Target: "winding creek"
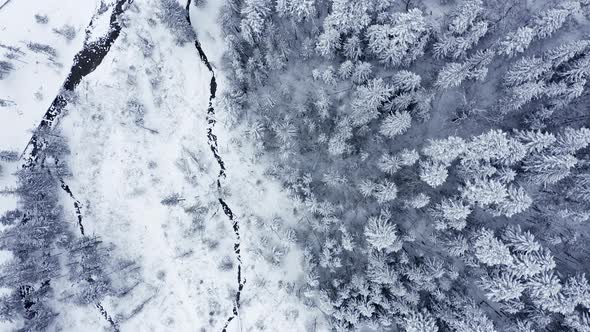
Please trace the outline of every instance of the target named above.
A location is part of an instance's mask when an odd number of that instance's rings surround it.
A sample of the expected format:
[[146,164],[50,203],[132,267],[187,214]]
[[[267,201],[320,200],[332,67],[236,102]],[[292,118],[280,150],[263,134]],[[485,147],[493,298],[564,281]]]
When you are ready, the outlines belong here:
[[[222,187],[221,180],[226,177],[226,169],[225,164],[219,152],[217,136],[215,135],[214,130],[217,121],[215,119],[215,110],[213,104],[217,90],[217,84],[215,72],[206,55],[198,39],[195,39],[195,46],[201,60],[211,73],[210,88],[210,94],[207,111],[207,140],[211,151],[219,166],[219,172],[217,178],[217,184],[219,196],[218,200],[222,208],[224,213],[232,224],[232,228],[235,235],[234,252],[236,259],[238,263],[237,268],[237,290],[233,307],[232,312],[227,319],[222,331],[226,332],[231,321],[239,316],[240,301],[241,293],[244,287],[246,280],[242,273],[241,243],[239,223],[233,212],[221,195],[222,191]],[[192,26],[190,15],[191,0],[187,0],[186,9],[186,18],[189,24]]]

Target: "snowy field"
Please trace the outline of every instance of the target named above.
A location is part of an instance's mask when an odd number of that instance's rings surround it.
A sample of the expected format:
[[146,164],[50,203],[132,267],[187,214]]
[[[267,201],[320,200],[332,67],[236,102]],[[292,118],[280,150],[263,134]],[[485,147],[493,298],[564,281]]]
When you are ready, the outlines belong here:
[[[295,232],[301,217],[293,214],[293,202],[281,191],[281,186],[265,177],[261,167],[254,162],[252,146],[224,128],[223,110],[218,110],[216,132],[228,175],[219,193],[215,185],[218,168],[207,145],[206,119],[210,74],[200,59],[192,42],[179,42],[172,32],[157,20],[161,6],[157,0],[136,0],[126,11],[122,33],[100,66],[82,81],[56,127],[66,136],[71,152],[68,162],[73,176],[65,180],[82,206],[83,224],[86,236],[97,237],[113,248],[113,257],[132,261],[133,265],[109,272],[118,280],[119,293],[103,301],[102,305],[123,331],[220,331],[231,313],[236,290],[236,263],[233,251],[234,233],[218,202],[218,196],[224,197],[241,223],[243,274],[246,281],[238,317],[229,324],[228,331],[261,330],[304,330],[312,326],[322,329],[321,313],[305,308],[298,284],[302,276],[302,252],[293,246],[284,246],[284,237]],[[0,12],[1,40],[22,50],[15,69],[8,79],[0,81],[0,98],[15,102],[1,109],[2,149],[23,150],[33,130],[57,93],[71,65],[73,56],[82,46],[85,39],[90,40],[107,32],[109,11],[97,16],[100,5],[95,1],[59,2],[13,1]],[[54,303],[59,313],[55,329],[63,331],[110,330],[111,326],[94,306],[79,306],[63,300]],[[219,4],[213,2],[205,8],[191,7],[191,19],[204,49],[216,70],[224,47],[215,20]],[[51,44],[58,54],[54,57],[29,51],[25,45],[28,41]],[[66,25],[74,26],[76,37],[69,41],[49,29]],[[54,283],[58,298],[68,296],[69,281],[57,279]],[[76,216],[69,197],[64,192],[63,202],[73,222]],[[48,16],[48,23],[38,24],[33,16],[37,13]],[[223,87],[223,73],[217,71],[220,91]],[[261,236],[268,247],[259,247]],[[22,25],[9,18],[18,17]],[[92,25],[84,32],[92,17]]]

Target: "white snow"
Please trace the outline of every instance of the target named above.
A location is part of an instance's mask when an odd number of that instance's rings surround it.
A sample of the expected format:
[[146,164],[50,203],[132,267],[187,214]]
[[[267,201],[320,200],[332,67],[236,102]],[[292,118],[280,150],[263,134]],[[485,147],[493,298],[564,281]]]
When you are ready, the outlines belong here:
[[[50,0],[19,0],[8,3],[0,12],[0,44],[18,48],[24,53],[21,58],[13,62],[16,69],[0,82],[0,99],[13,101],[16,105],[7,107],[0,107],[0,133],[2,138],[0,142],[0,150],[12,149],[21,152],[30,138],[32,130],[37,126],[41,118],[54,99],[69,71],[75,54],[81,49],[85,36],[84,30],[89,23],[95,9],[98,0],[80,0],[72,1]],[[33,42],[52,46],[58,51],[54,62],[50,61],[47,55],[33,52],[26,47],[28,42]],[[76,36],[72,41],[68,41],[62,36],[53,32],[53,28],[60,29],[65,25],[72,25],[76,31]],[[45,24],[36,23],[34,14],[47,15],[49,22]],[[8,51],[0,46],[0,61]]]
[[[127,290],[124,296],[110,296],[101,304],[120,325],[122,331],[220,331],[232,310],[237,286],[233,231],[217,200],[221,194],[238,218],[241,226],[243,273],[246,279],[239,315],[229,326],[230,331],[253,330],[302,331],[313,325],[318,330],[326,330],[321,314],[305,306],[301,288],[302,254],[296,245],[285,246],[284,232],[297,229],[302,216],[294,212],[295,202],[285,193],[280,184],[264,175],[264,162],[253,158],[255,149],[239,135],[241,129],[224,127],[224,112],[218,105],[216,130],[228,177],[222,182],[223,192],[217,192],[216,179],[219,168],[207,144],[206,121],[210,74],[201,61],[193,44],[177,45],[174,36],[160,23],[153,25],[148,18],[157,18],[158,0],[135,0],[127,15],[126,26],[102,64],[78,85],[76,102],[68,105],[58,126],[68,138],[72,153],[68,161],[74,176],[65,180],[81,203],[86,233],[114,246],[113,259],[130,259],[136,264],[122,271],[110,271],[121,291]],[[67,75],[72,57],[83,46],[84,30],[96,8],[96,1],[67,2],[47,1],[41,4],[20,0],[0,11],[0,23],[8,15],[32,19],[31,28],[18,32],[13,23],[3,23],[0,38],[21,47],[28,63],[20,64],[7,80],[0,81],[0,98],[15,100],[16,107],[1,110],[0,130],[3,139],[0,147],[21,151]],[[96,307],[76,305],[67,301],[71,286],[66,277],[53,282],[57,295],[56,308],[60,314],[55,328],[63,331],[108,330],[109,326]],[[208,1],[205,8],[191,7],[191,17],[203,48],[216,70],[220,96],[225,81],[220,70],[223,41],[216,19],[222,1]],[[22,41],[30,40],[49,44],[58,48],[58,60],[64,67],[49,66],[46,59],[27,50]],[[73,24],[79,33],[69,44],[49,28]],[[94,18],[91,40],[105,32],[107,12]],[[72,221],[72,229],[76,229],[73,202],[64,192],[63,201]],[[49,26],[38,26],[33,17],[36,12],[49,15]],[[178,205],[166,206],[160,201],[176,193],[182,200]],[[233,266],[222,269],[219,264],[228,256]],[[279,261],[272,262],[273,251],[285,252]],[[38,101],[33,96],[36,91],[43,91]],[[284,224],[274,225],[273,220],[278,217]],[[147,40],[153,48],[142,47]],[[2,208],[16,205],[13,201]]]

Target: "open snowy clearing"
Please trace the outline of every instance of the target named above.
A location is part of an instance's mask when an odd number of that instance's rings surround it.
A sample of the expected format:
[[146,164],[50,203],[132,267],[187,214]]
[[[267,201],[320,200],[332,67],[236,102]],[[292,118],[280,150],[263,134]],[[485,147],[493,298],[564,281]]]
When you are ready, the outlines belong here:
[[[159,1],[135,0],[127,11],[121,35],[99,67],[83,80],[62,116],[58,127],[66,136],[72,152],[68,161],[73,176],[65,180],[82,205],[83,225],[86,236],[95,236],[113,247],[115,257],[135,262],[121,270],[111,272],[120,283],[119,296],[109,298],[101,304],[123,331],[218,331],[222,329],[234,306],[236,262],[233,253],[234,233],[216,198],[220,195],[230,204],[241,224],[243,274],[246,281],[238,317],[229,324],[228,331],[271,329],[299,330],[323,324],[319,312],[310,312],[303,304],[297,282],[302,276],[302,253],[293,246],[279,249],[281,234],[297,226],[300,216],[293,215],[293,202],[283,193],[279,184],[267,178],[251,156],[255,152],[248,142],[235,140],[223,124],[223,110],[218,110],[216,131],[221,154],[226,163],[228,178],[222,181],[223,192],[218,192],[215,185],[218,168],[206,143],[206,118],[210,73],[201,61],[192,43],[179,43],[173,34],[157,20],[160,8]],[[73,41],[52,40],[51,45],[59,45],[59,66],[38,61],[36,66],[21,65],[9,80],[1,81],[4,98],[14,100],[16,104],[4,124],[9,124],[11,141],[3,141],[3,148],[24,147],[37,123],[58,91],[68,70],[72,55],[82,47],[85,27],[94,15],[87,39],[92,40],[104,34],[108,21],[109,11],[96,15],[94,1],[81,2],[67,10],[54,4],[46,9],[50,23],[60,21],[76,26],[79,32]],[[61,301],[55,304],[59,313],[56,329],[74,331],[102,328],[108,330],[112,327],[94,306],[81,307]],[[223,49],[215,19],[219,5],[215,3],[204,8],[191,7],[191,18],[216,71]],[[54,280],[59,298],[67,298],[69,286],[67,280]],[[277,238],[270,237],[269,248],[259,248],[259,239],[271,226]],[[30,5],[9,10],[9,5],[0,15],[34,16],[18,12],[32,9]],[[70,213],[73,227],[76,218],[71,199],[64,192],[62,201]],[[9,34],[15,43],[27,39],[29,35],[40,36],[36,31]],[[286,224],[269,226],[279,216]],[[44,90],[42,98],[31,98],[34,92]],[[281,260],[270,258],[274,252]],[[47,31],[47,38],[56,36]]]

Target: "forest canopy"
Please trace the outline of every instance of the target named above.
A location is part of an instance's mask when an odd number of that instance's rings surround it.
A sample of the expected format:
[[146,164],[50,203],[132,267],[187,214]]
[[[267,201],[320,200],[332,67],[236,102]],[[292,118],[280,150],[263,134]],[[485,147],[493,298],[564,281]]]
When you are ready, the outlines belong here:
[[344,331],[362,329],[416,331],[590,331],[590,285],[587,277],[590,210],[590,122],[588,81],[590,77],[589,2],[585,0],[559,1],[403,0],[229,0],[220,16],[227,48],[223,63],[230,85],[222,97],[223,108],[232,115],[233,125],[255,141],[259,152],[274,162],[267,172],[279,179],[299,203],[303,215],[297,238],[300,245],[306,247],[305,292],[311,306],[318,307],[329,317],[333,330]]

